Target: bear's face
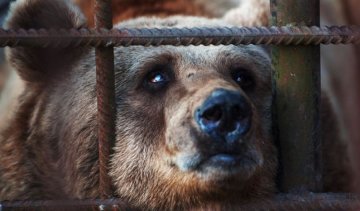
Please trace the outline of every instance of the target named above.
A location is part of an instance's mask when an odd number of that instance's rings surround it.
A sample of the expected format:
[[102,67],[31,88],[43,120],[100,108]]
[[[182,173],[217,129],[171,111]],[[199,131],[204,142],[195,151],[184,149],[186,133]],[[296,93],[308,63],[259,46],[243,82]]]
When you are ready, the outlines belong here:
[[[110,162],[109,172],[112,178],[117,196],[135,205],[144,208],[157,208],[170,209],[211,203],[242,202],[246,200],[263,197],[274,191],[274,177],[276,170],[276,152],[270,136],[271,118],[271,63],[268,55],[260,46],[191,46],[177,47],[171,46],[149,47],[136,46],[115,48],[116,126],[116,142]],[[34,175],[36,180],[44,179],[45,192],[51,190],[67,197],[84,198],[97,196],[98,174],[97,158],[96,89],[95,59],[94,52],[86,48],[62,49],[15,48],[9,51],[9,58],[23,80],[28,82],[22,101],[36,102],[28,120],[33,125],[28,143],[35,154],[42,150],[42,154],[33,158],[32,163],[47,163],[47,169],[40,169],[39,172],[52,171],[59,173],[42,176]],[[75,8],[60,0],[23,0],[14,4],[8,24],[12,28],[48,28],[57,26],[65,28],[82,27],[81,15]],[[150,18],[141,18],[123,23],[115,27],[216,27],[229,25],[221,21],[190,17],[173,17],[164,19]],[[44,8],[55,11],[42,12]],[[50,188],[52,182],[58,184]],[[47,18],[52,14],[53,19]]]
[[[185,201],[188,196],[192,202],[201,201],[214,195],[222,195],[228,197],[233,194],[254,195],[271,190],[269,183],[264,189],[258,180],[259,190],[249,193],[243,193],[261,173],[263,177],[272,178],[275,165],[276,156],[270,139],[271,109],[271,63],[268,55],[261,47],[251,46],[197,46],[177,47],[169,46],[116,48],[115,53],[117,113],[117,134],[115,151],[111,161],[111,175],[114,181],[119,195],[137,203],[141,199],[145,200],[141,203],[151,204],[153,196],[166,198],[175,203],[173,200]],[[187,24],[176,19],[162,19],[161,24],[151,24],[155,20],[144,21],[141,23],[151,27],[162,27],[168,23]]]

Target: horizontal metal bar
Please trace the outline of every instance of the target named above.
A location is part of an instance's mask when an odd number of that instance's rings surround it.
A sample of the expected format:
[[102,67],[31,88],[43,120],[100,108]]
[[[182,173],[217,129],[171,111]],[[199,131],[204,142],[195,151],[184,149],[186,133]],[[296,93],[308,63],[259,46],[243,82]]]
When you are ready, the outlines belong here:
[[230,28],[226,27],[210,28],[181,28],[148,29],[144,28],[140,29],[131,28],[113,29],[109,30],[105,29],[52,29],[48,30],[44,29],[34,30],[35,29],[26,30],[22,29],[12,30],[8,30],[0,29],[0,47],[8,46],[12,47],[19,46],[42,47],[67,47],[90,46],[98,47],[101,46],[121,46],[140,45],[144,46],[175,45],[216,45],[243,44],[306,45],[333,44],[360,44],[360,26],[304,27],[296,27],[292,26],[288,27],[282,27],[236,27]]
[[[242,210],[355,210],[360,208],[360,198],[358,195],[346,194],[324,193],[318,194],[311,193],[303,195],[285,194],[280,194],[273,198],[259,201],[237,207]],[[132,209],[119,199],[109,199],[105,200],[94,200],[72,201],[30,201],[8,202],[4,202],[0,203],[0,211],[11,210],[17,210],[26,208],[26,210],[70,210],[68,209],[85,210],[91,209],[100,210],[128,210]]]

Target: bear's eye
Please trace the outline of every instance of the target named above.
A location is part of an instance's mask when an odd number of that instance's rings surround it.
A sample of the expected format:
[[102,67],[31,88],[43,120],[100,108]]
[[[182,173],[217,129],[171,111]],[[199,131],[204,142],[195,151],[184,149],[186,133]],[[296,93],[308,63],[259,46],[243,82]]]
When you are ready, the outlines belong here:
[[165,72],[159,71],[151,71],[146,77],[144,82],[145,87],[150,89],[153,90],[158,90],[164,88],[169,83],[170,79],[169,75]]
[[247,70],[243,69],[237,69],[237,70],[232,72],[232,77],[235,82],[243,89],[246,90],[248,90],[254,87],[254,80],[252,76]]
[[163,76],[165,75],[161,73],[157,73],[155,74],[149,78],[149,81],[152,83],[163,83],[167,81],[165,76]]

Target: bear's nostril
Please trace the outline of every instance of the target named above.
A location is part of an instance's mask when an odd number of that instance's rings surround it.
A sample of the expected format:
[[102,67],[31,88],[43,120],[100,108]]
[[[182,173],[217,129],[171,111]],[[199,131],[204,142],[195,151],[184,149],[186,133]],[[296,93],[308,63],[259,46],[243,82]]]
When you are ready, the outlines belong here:
[[230,111],[230,113],[231,113],[234,120],[241,120],[245,118],[246,116],[245,112],[239,107],[241,106],[235,105],[237,106],[233,106]]
[[207,121],[216,122],[220,120],[221,120],[222,116],[223,115],[222,110],[220,106],[214,106],[208,109],[203,113],[202,118],[203,118]]

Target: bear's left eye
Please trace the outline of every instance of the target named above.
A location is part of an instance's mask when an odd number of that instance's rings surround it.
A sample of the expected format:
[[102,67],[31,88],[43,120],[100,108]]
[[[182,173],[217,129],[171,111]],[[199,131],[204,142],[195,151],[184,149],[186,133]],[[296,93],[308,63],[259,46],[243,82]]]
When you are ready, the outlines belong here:
[[233,79],[242,89],[247,90],[248,90],[254,87],[254,80],[252,76],[247,70],[241,69],[232,72],[232,77]]
[[146,88],[148,88],[152,90],[158,90],[163,88],[169,83],[170,79],[169,75],[165,72],[159,71],[153,71],[148,74],[145,79],[145,84]]

